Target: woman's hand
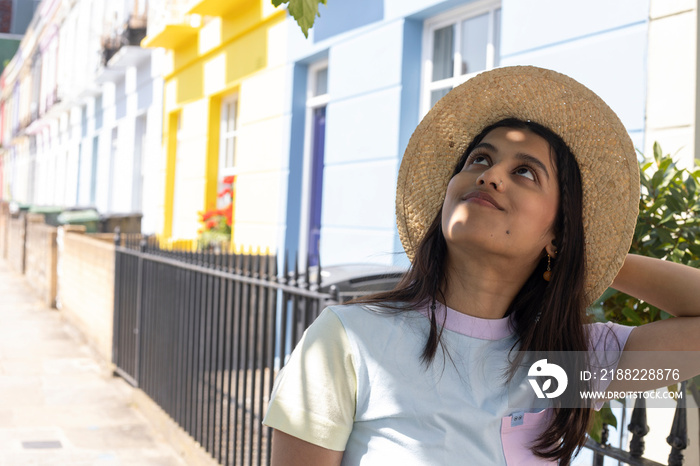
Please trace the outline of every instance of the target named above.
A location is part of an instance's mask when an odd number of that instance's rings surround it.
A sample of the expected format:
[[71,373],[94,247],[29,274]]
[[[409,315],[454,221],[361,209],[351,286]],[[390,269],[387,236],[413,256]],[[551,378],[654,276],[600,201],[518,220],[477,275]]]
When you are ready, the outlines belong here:
[[302,440],[278,430],[274,430],[272,440],[272,451],[271,466],[339,466],[344,452],[327,449]]

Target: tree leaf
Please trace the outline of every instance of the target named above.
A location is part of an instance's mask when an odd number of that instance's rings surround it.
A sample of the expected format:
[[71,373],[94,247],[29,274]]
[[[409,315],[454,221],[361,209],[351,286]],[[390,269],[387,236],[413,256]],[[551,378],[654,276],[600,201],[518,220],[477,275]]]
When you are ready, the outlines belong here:
[[642,320],[637,313],[633,309],[629,308],[623,308],[622,312],[626,318],[627,317],[634,326],[638,326],[642,324],[643,322]]
[[272,0],[275,1],[289,2],[288,9],[290,15],[292,15],[302,30],[303,34],[308,38],[308,32],[311,27],[313,27],[316,17],[321,15],[318,9],[320,3],[326,4],[326,0]]
[[662,153],[661,148],[658,142],[654,142],[653,147],[653,154],[654,158],[658,165],[662,157]]
[[668,222],[673,219],[674,219],[675,215],[675,213],[673,212],[666,214],[659,223],[659,225],[662,225]]
[[657,229],[653,231],[663,244],[672,244],[675,242],[674,241],[669,231],[664,228],[657,228]]
[[615,428],[618,428],[617,420],[612,411],[608,403],[607,402],[601,410],[603,422]]
[[659,309],[655,307],[654,307],[649,310],[650,320],[651,322],[658,320],[659,313]]
[[664,205],[665,205],[665,199],[662,197],[656,199],[648,210],[649,213],[655,213],[658,209]]
[[659,170],[654,173],[654,174],[651,178],[650,182],[650,186],[652,190],[656,190],[660,185],[663,179],[664,173],[663,171]]
[[696,256],[700,256],[700,244],[691,242],[688,244],[688,248],[692,253],[692,254]]
[[593,419],[588,433],[590,437],[594,439],[596,442],[601,443],[601,435],[603,428],[603,424],[609,425],[617,429],[617,420],[609,406],[609,402],[605,402],[600,411],[593,411]]
[[593,411],[593,419],[590,425],[589,429],[588,434],[593,440],[599,444],[601,443],[602,433],[603,428],[602,415],[600,411]]

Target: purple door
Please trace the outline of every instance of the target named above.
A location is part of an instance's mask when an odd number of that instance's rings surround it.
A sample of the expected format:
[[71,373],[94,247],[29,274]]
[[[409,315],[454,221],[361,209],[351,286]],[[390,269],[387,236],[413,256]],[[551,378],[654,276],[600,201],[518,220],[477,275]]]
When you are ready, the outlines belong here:
[[318,265],[319,261],[319,252],[321,221],[323,178],[324,160],[325,122],[326,106],[314,109],[313,114],[313,136],[312,151],[310,211],[309,219],[308,250],[308,262],[310,266]]

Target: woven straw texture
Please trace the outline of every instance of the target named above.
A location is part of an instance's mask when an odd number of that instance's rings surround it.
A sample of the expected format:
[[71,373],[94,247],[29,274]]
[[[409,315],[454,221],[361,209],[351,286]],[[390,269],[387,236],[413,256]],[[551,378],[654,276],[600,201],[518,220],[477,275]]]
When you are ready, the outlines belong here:
[[625,128],[615,113],[594,93],[573,79],[554,71],[528,66],[498,68],[481,74],[454,89],[435,105],[416,128],[408,144],[398,175],[396,203],[397,225],[402,244],[409,258],[413,260],[415,249],[442,205],[450,176],[458,160],[474,137],[485,127],[508,117],[534,121],[551,129],[566,142],[577,160],[582,178],[586,276],[585,290],[587,302],[592,304],[612,282],[623,263],[630,246],[638,212],[639,194],[639,180],[638,165],[633,144]]

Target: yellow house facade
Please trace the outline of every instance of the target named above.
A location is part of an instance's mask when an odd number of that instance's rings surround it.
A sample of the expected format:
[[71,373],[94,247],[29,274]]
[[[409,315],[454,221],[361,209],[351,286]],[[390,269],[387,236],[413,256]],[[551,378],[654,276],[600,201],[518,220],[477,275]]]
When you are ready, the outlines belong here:
[[[153,15],[146,38],[142,42],[143,47],[162,47],[167,50],[162,66],[164,81],[163,155],[164,161],[162,211],[162,237],[174,239],[195,239],[201,226],[198,213],[224,207],[233,201],[232,244],[274,249],[278,242],[286,186],[289,118],[284,112],[285,84],[288,71],[284,45],[287,32],[284,9],[275,9],[269,0],[235,0],[223,2],[216,0],[162,0],[149,5]],[[227,187],[232,187],[232,193],[219,196]],[[232,186],[223,182],[236,176]]]

